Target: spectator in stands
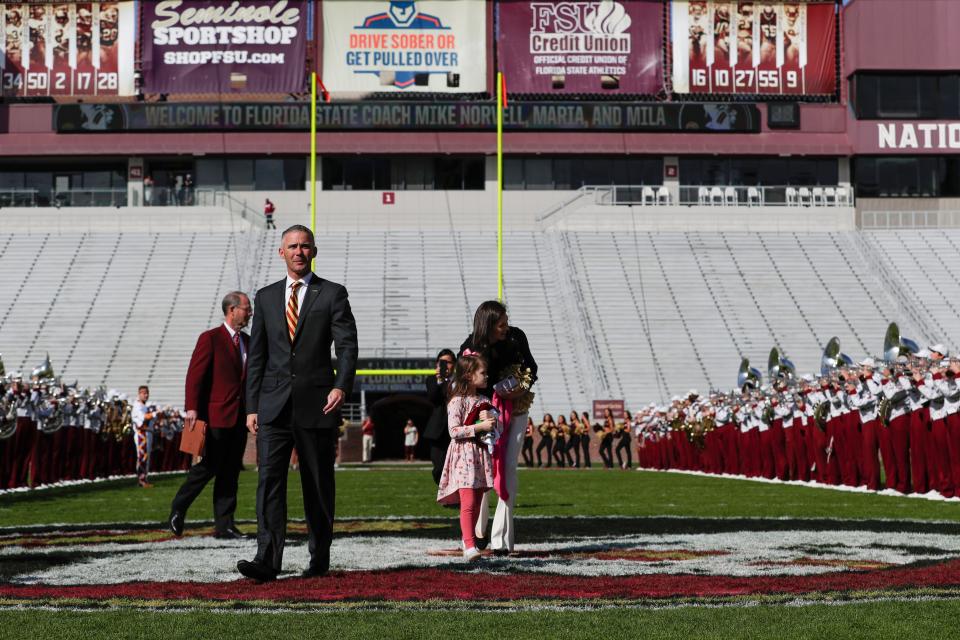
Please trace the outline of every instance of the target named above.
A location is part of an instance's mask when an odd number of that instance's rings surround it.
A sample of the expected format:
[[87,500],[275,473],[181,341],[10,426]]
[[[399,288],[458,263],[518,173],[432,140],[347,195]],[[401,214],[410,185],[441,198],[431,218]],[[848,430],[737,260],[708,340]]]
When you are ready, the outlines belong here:
[[183,205],[183,201],[184,189],[183,184],[184,180],[182,175],[178,175],[175,177],[174,192],[174,204],[178,206]]
[[194,203],[194,184],[192,175],[188,173],[184,178],[183,185],[183,204],[187,206],[192,206]]
[[149,405],[149,387],[141,384],[138,388],[138,399],[133,403],[131,414],[136,455],[136,470],[139,486],[145,488],[153,488],[152,484],[148,482],[149,465],[153,439],[154,423],[156,419],[157,410],[154,405]]
[[[477,390],[480,394],[491,398],[500,411],[504,431],[494,453],[495,465],[494,487],[499,498],[490,533],[490,548],[499,556],[513,551],[515,534],[513,512],[518,486],[517,467],[527,419],[527,409],[514,411],[514,404],[525,399],[529,390],[518,384],[508,392],[502,387],[499,393],[493,388],[508,376],[507,371],[529,371],[529,385],[535,384],[537,377],[537,365],[530,351],[527,337],[523,331],[509,324],[506,306],[497,301],[486,301],[477,308],[474,316],[473,331],[461,346],[460,353],[470,350],[480,353],[488,365],[488,387]],[[476,532],[478,538],[485,539],[491,491],[483,495]]]
[[269,198],[265,198],[264,213],[266,224],[266,229],[276,229],[273,216],[275,211],[275,206]]
[[204,448],[200,461],[193,466],[172,502],[168,525],[175,535],[182,536],[186,512],[211,479],[215,479],[213,494],[215,538],[231,539],[243,537],[234,522],[237,500],[238,480],[247,439],[244,385],[249,336],[242,331],[250,320],[252,309],[249,298],[241,292],[234,291],[225,295],[221,303],[224,319],[222,324],[201,334],[198,339],[187,370],[185,396],[185,427],[191,428],[199,419],[207,424]]
[[543,466],[541,454],[543,450],[546,450],[547,467],[552,467],[553,447],[553,436],[556,428],[551,414],[545,414],[542,423],[538,428],[541,438],[536,450],[537,466],[541,467]]
[[528,417],[528,420],[524,435],[524,439],[522,451],[525,466],[529,468],[533,466],[534,460],[534,451],[533,447],[535,426],[531,417]]
[[435,363],[436,367],[435,375],[426,377],[425,382],[428,399],[434,408],[423,434],[430,444],[430,455],[432,466],[432,473],[435,483],[439,484],[450,439],[447,422],[447,412],[448,386],[455,362],[455,355],[451,349],[442,349],[437,355]]
[[367,415],[364,420],[361,426],[362,442],[362,463],[368,463],[372,461],[372,452],[375,445],[375,425],[370,415]]
[[153,202],[154,182],[152,175],[148,174],[143,180],[144,194],[144,206],[152,206]]
[[405,426],[404,431],[405,460],[413,462],[414,458],[415,449],[419,439],[419,433],[417,428],[412,419],[408,419]]

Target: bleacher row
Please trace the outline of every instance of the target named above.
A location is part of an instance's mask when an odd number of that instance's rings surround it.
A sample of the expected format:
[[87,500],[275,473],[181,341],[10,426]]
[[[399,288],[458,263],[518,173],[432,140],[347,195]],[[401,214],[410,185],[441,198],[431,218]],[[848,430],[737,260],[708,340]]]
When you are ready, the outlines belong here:
[[[742,354],[764,367],[770,347],[777,346],[803,371],[817,371],[822,346],[835,334],[850,355],[879,355],[886,323],[898,320],[905,336],[960,345],[955,319],[960,308],[960,267],[954,264],[960,243],[960,231],[941,230],[832,233],[679,233],[635,231],[596,232],[547,230],[505,234],[505,294],[512,320],[526,331],[542,372],[534,411],[585,410],[594,398],[625,398],[630,405],[666,399],[689,389],[730,389]],[[102,384],[131,394],[139,383],[150,383],[155,401],[181,404],[182,380],[197,333],[219,321],[219,298],[233,287],[252,291],[283,275],[273,236],[251,229],[231,232],[63,232],[47,234],[0,233],[0,352],[7,369],[28,372],[49,353],[56,375],[91,388]],[[496,295],[496,237],[493,232],[407,231],[332,232],[321,238],[317,272],[348,287],[358,324],[362,357],[430,357],[443,347],[457,348],[470,330],[473,308]],[[908,291],[937,335],[922,335],[898,307],[904,303],[889,291],[898,286]],[[896,281],[881,283],[870,260],[881,260]]]

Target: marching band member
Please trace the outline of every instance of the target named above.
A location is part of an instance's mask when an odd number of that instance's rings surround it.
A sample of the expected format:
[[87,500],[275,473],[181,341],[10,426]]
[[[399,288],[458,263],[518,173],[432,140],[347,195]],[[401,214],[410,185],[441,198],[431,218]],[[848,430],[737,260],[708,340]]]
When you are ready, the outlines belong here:
[[946,424],[947,411],[943,385],[945,369],[943,359],[947,350],[940,344],[929,347],[930,357],[930,366],[922,382],[918,387],[921,393],[929,401],[930,428],[928,439],[928,466],[930,470],[930,487],[947,498],[953,497],[955,490],[952,477],[951,462],[949,455],[949,437]]

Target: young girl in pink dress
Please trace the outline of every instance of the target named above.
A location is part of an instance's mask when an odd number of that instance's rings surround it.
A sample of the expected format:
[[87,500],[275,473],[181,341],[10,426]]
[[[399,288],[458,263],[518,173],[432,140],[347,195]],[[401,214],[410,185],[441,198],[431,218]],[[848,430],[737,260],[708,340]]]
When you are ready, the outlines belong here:
[[449,432],[451,437],[438,489],[437,500],[442,504],[460,504],[460,522],[464,549],[463,556],[468,561],[476,560],[480,555],[476,548],[475,531],[481,500],[484,493],[493,487],[493,461],[486,445],[479,440],[481,436],[495,429],[496,419],[488,409],[491,400],[477,394],[476,389],[485,387],[487,382],[486,364],[481,356],[472,352],[465,352],[456,363],[450,388],[450,397],[447,407]]

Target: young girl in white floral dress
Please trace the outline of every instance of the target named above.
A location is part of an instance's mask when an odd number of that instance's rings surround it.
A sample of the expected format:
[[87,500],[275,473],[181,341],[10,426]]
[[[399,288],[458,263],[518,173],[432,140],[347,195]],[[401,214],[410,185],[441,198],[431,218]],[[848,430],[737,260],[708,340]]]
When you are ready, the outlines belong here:
[[486,446],[478,437],[496,428],[496,418],[484,408],[490,406],[490,400],[477,394],[476,389],[485,387],[487,382],[486,362],[478,354],[467,352],[459,358],[456,364],[450,389],[450,398],[447,406],[448,428],[451,437],[438,489],[437,500],[442,504],[460,504],[460,521],[464,550],[464,558],[468,561],[476,560],[480,555],[476,547],[475,530],[483,494],[493,487],[493,460]]

